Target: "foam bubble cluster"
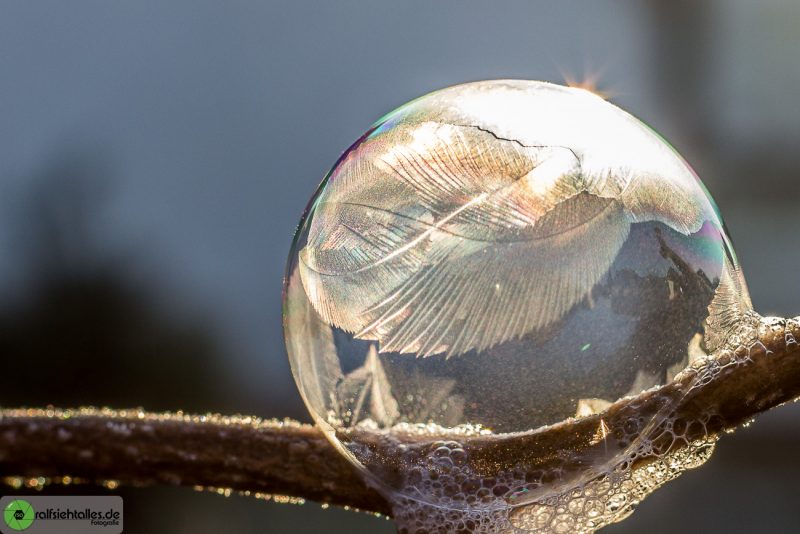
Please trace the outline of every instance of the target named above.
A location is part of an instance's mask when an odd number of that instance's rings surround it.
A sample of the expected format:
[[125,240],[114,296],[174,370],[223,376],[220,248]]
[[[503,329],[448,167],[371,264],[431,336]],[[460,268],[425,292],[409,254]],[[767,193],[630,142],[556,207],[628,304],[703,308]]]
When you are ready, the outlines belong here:
[[[388,449],[381,451],[409,469],[402,469],[402,491],[388,493],[400,533],[419,534],[435,532],[488,533],[590,533],[605,525],[622,520],[633,512],[639,503],[657,488],[688,470],[702,465],[712,454],[716,438],[705,426],[715,415],[709,413],[699,420],[687,421],[670,414],[649,430],[641,427],[643,420],[633,421],[624,431],[605,436],[606,442],[592,450],[563,452],[557,462],[543,458],[518,462],[513,469],[499,469],[489,477],[480,475],[480,460],[470,457],[470,451],[482,452],[471,439],[434,441],[410,447],[386,438],[379,441]],[[590,469],[575,471],[575,464],[593,457],[597,463]],[[373,455],[380,449],[372,447]]]

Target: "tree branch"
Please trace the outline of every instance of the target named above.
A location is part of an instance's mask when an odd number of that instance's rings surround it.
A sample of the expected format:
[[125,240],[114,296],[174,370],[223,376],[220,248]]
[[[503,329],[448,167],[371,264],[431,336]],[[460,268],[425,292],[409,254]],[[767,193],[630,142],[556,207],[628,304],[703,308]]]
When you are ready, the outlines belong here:
[[[0,411],[0,475],[7,477],[74,477],[97,483],[110,479],[132,485],[160,484],[222,488],[253,493],[285,495],[391,515],[390,505],[377,491],[371,489],[316,428],[289,421],[267,421],[245,416],[226,417],[214,415],[154,414],[136,410],[115,411],[85,408],[76,410],[40,409],[10,409]],[[685,440],[675,440],[665,445],[670,451],[683,447],[687,441],[733,429],[763,411],[800,397],[800,320],[759,319],[751,331],[753,335],[735,350],[725,350],[683,372],[670,384],[615,403],[604,413],[569,421],[534,432],[503,438],[484,436],[465,439],[465,448],[474,467],[481,469],[511,461],[525,460],[545,467],[561,450],[590,451],[596,443],[598,425],[602,423],[612,435],[635,415],[649,415],[671,406],[671,421],[682,420],[686,423]]]
[[159,484],[226,489],[236,491],[296,497],[375,512],[390,513],[386,501],[377,493],[367,488],[353,467],[338,453],[315,427],[291,421],[263,420],[249,416],[185,415],[180,412],[159,414],[135,410],[118,410],[83,408],[76,410],[44,409],[14,409],[0,411],[0,475],[28,477],[68,477],[98,483],[108,480],[135,486]]

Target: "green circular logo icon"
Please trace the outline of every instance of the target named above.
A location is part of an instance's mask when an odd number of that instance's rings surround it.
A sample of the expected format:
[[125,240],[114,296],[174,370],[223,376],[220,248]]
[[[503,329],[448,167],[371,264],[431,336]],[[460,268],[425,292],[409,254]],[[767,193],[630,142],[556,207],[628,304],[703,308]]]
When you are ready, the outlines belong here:
[[21,531],[27,529],[34,522],[34,510],[30,503],[21,499],[16,499],[8,504],[4,510],[4,521],[12,530]]

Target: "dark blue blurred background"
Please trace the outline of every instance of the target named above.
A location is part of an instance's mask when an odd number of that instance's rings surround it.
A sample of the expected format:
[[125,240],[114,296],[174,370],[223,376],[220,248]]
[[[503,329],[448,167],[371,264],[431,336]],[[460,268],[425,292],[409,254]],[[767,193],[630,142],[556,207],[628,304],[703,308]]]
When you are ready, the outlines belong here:
[[[698,172],[718,202],[735,241],[757,310],[764,314],[800,314],[798,188],[800,5],[790,0],[555,2],[538,1],[268,2],[178,0],[121,2],[75,0],[3,3],[0,7],[0,252],[0,405],[103,405],[243,413],[308,420],[289,371],[281,335],[280,292],[285,258],[301,211],[329,166],[374,120],[401,103],[435,89],[465,81],[495,78],[591,81],[670,140]],[[709,463],[654,494],[630,519],[607,532],[797,532],[800,526],[796,485],[800,475],[800,407],[788,405],[723,440]],[[125,489],[127,532],[393,532],[386,520],[307,504],[302,507],[174,489]]]

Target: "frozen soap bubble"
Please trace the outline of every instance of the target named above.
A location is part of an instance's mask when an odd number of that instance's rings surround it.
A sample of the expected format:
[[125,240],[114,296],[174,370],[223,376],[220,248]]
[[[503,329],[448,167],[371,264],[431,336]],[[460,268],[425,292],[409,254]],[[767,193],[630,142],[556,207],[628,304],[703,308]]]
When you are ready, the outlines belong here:
[[[430,527],[424,521],[454,521],[448,528],[475,532],[589,530],[625,513],[639,491],[621,490],[623,465],[631,449],[652,447],[640,439],[652,421],[640,416],[619,429],[599,427],[598,450],[576,460],[566,451],[533,451],[529,454],[494,454],[509,436],[535,436],[542,427],[601,413],[617,400],[665,384],[693,361],[705,357],[722,343],[726,332],[751,307],[746,287],[720,217],[704,186],[668,144],[637,119],[586,90],[530,81],[488,81],[455,86],[419,98],[386,115],[343,154],[315,194],[299,226],[288,261],[284,307],[284,331],[294,377],[311,414],[333,443],[385,494],[403,504],[400,527],[409,531]],[[695,463],[709,448],[699,443],[698,453],[678,461]],[[666,417],[669,406],[648,418]]]

